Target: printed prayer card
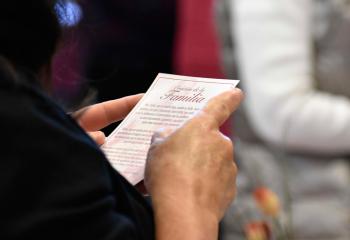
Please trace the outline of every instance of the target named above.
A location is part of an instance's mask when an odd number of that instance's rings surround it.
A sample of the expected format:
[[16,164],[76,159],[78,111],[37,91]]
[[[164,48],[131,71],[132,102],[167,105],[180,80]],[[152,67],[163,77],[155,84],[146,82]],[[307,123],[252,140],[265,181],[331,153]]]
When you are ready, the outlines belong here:
[[192,77],[159,73],[143,97],[129,114],[107,138],[105,143],[102,148],[113,167],[132,184],[135,185],[143,180],[146,159],[152,136],[155,130],[164,127],[176,128],[181,125],[198,111],[205,106],[209,99],[225,91],[235,87],[239,82],[238,80],[218,79]]

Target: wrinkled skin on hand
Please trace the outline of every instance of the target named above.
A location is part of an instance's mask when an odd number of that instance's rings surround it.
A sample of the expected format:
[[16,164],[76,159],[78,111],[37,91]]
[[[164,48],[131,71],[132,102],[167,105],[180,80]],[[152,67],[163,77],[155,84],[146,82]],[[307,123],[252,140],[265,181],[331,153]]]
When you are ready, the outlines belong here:
[[152,198],[152,200],[156,213],[159,208],[167,208],[176,207],[193,212],[199,212],[206,216],[210,216],[219,221],[224,215],[227,208],[234,198],[236,190],[235,182],[237,170],[233,157],[233,145],[232,141],[221,133],[219,129],[220,125],[226,121],[231,114],[238,106],[242,98],[242,92],[238,89],[234,89],[219,95],[211,100],[203,110],[181,127],[173,131],[169,129],[160,130],[154,134],[151,146],[149,150],[145,173],[145,185]]

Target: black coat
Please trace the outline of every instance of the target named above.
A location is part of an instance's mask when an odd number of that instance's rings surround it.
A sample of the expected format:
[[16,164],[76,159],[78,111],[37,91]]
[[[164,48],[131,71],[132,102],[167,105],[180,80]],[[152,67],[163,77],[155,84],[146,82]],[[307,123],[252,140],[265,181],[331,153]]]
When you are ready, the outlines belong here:
[[90,137],[57,105],[36,86],[28,83],[29,80],[10,77],[4,70],[0,70],[0,127],[1,131],[0,174],[0,239],[64,239],[85,240],[94,239],[98,240],[111,239],[154,239],[153,212],[147,201],[120,175],[110,166],[103,153]]

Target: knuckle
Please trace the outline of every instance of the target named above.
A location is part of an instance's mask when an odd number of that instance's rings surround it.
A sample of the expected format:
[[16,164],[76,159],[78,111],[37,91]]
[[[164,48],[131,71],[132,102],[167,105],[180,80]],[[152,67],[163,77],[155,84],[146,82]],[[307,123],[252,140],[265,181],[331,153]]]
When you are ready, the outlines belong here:
[[234,160],[233,156],[231,156],[227,158],[226,161],[225,167],[227,171],[227,174],[231,177],[235,178],[237,174],[238,170],[237,166]]
[[198,118],[196,123],[195,121],[195,123],[198,127],[200,129],[206,131],[209,129],[210,129],[211,123],[212,118],[211,115],[207,114],[203,114],[202,118]]
[[221,143],[223,147],[224,150],[225,148],[225,153],[228,155],[232,155],[233,157],[234,148],[232,140],[227,137],[223,136],[225,137],[222,137],[222,139]]
[[234,161],[232,163],[232,171],[234,174],[235,176],[238,172],[238,168]]
[[219,104],[218,105],[217,111],[223,113],[225,115],[229,115],[230,113],[231,112],[229,106],[225,103],[223,102]]
[[215,117],[207,112],[202,110],[203,111],[198,112],[196,117],[194,123],[200,127],[205,130],[211,129],[213,125],[214,122],[215,124]]

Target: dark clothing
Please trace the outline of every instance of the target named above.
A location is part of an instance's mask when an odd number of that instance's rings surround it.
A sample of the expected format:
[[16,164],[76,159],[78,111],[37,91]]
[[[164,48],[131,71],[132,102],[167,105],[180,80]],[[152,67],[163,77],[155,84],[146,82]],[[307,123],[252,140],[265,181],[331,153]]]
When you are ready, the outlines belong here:
[[0,124],[2,142],[0,164],[0,239],[64,239],[85,240],[94,239],[98,240],[111,239],[154,239],[153,215],[152,209],[142,196],[120,175],[110,166],[103,153],[91,138],[58,106],[40,90],[38,86],[33,86],[23,79],[16,79],[0,69]]

